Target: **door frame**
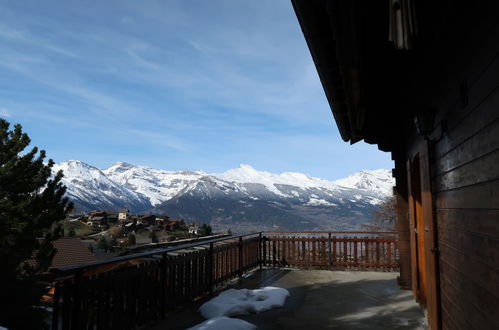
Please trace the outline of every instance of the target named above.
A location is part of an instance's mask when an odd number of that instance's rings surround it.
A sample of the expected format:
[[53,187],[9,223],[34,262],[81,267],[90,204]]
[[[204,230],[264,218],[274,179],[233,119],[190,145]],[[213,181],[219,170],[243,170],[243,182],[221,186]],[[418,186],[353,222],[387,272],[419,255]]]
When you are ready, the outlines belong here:
[[[426,308],[428,315],[428,323],[431,330],[441,329],[440,300],[439,265],[438,235],[435,210],[431,186],[430,141],[422,140],[408,156],[407,162],[408,202],[410,225],[411,260],[412,272],[412,291],[417,301]],[[419,190],[421,196],[416,196]],[[421,268],[424,268],[422,274],[420,274]],[[422,275],[424,281],[419,281]],[[422,261],[424,267],[420,267]],[[425,286],[420,289],[420,285]],[[417,226],[420,230],[416,231]]]

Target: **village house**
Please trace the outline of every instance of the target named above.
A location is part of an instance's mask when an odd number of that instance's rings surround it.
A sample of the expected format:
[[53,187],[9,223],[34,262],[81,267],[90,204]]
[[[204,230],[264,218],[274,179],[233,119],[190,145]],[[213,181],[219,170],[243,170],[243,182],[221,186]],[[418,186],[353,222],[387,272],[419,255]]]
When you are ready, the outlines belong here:
[[162,216],[160,217],[156,217],[156,225],[159,227],[164,227],[164,226],[168,221],[171,218],[168,216]]
[[88,215],[87,224],[91,225],[94,230],[103,230],[107,229],[109,224],[108,220],[108,216],[106,211],[91,211]]
[[173,218],[169,218],[167,222],[164,225],[164,229],[168,231],[187,230],[187,226],[183,219]]
[[51,267],[49,268],[55,268],[80,264],[96,261],[96,257],[90,251],[87,244],[79,239],[75,238],[63,237],[65,238],[60,238],[52,242],[53,246],[57,250],[52,260]]
[[118,216],[118,220],[120,223],[124,223],[127,222],[129,214],[129,210],[127,209],[122,209],[124,210],[120,210]]
[[137,222],[146,226],[155,226],[156,224],[156,216],[154,215],[150,215],[139,215],[138,218]]
[[200,231],[200,227],[198,226],[192,225],[188,227],[188,233],[191,234],[198,235]]

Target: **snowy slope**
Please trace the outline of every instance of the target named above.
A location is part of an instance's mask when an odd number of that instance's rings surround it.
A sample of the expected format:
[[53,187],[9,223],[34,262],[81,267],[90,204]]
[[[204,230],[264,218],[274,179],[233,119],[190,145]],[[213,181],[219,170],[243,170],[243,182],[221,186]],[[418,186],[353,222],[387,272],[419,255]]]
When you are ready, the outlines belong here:
[[107,177],[115,182],[124,186],[147,197],[152,205],[157,205],[165,201],[170,199],[188,186],[199,181],[206,173],[199,171],[194,172],[188,171],[183,171],[173,172],[164,170],[154,169],[149,167],[132,165],[127,163],[119,162],[102,171]]
[[62,182],[66,185],[67,189],[66,194],[82,209],[88,210],[97,209],[129,208],[139,210],[146,210],[151,208],[151,204],[147,198],[139,193],[128,189],[122,185],[111,180],[99,169],[78,160],[72,160],[55,164],[53,168],[54,173],[63,169],[64,175]]
[[386,169],[379,169],[377,170],[364,170],[360,172],[351,175],[345,178],[338,180],[334,181],[334,183],[340,186],[353,189],[357,189],[377,194],[384,195],[391,195],[394,182],[391,171]]
[[301,188],[324,188],[332,190],[337,190],[338,186],[334,183],[323,179],[311,177],[305,174],[294,172],[285,172],[281,174],[275,174],[263,171],[258,171],[249,165],[242,164],[238,169],[232,169],[220,174],[211,174],[218,178],[229,182],[246,183],[260,184],[270,191],[281,196],[286,196],[278,187],[278,185],[284,185],[293,186]]

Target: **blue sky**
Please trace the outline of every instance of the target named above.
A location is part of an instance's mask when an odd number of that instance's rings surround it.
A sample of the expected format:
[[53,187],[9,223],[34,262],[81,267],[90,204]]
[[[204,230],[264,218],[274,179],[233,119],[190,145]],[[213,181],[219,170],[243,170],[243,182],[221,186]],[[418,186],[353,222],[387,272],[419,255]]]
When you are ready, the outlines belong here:
[[362,142],[351,146],[341,140],[297,20],[289,0],[245,1],[184,0],[174,1],[0,1],[0,115],[13,123],[21,123],[35,145],[47,150],[47,155],[57,161],[78,159],[103,169],[118,161],[172,170],[188,169],[221,172],[243,163],[270,172],[297,171],[333,180],[363,169],[392,168],[390,155]]

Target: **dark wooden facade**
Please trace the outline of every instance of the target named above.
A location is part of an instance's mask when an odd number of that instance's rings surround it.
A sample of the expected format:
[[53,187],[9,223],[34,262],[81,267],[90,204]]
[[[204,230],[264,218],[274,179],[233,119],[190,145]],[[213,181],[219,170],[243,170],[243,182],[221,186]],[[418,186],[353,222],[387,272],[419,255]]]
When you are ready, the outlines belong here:
[[[430,327],[434,329],[497,329],[499,310],[499,88],[499,5],[491,1],[469,2],[443,1],[321,1],[294,0],[293,4],[343,139],[352,143],[362,140],[376,144],[381,150],[391,152],[395,165],[394,171],[399,220],[400,284],[413,290],[416,299],[427,308]],[[409,41],[404,49],[398,49],[389,39],[391,18],[397,13],[415,27],[415,32],[399,31]],[[416,122],[420,124],[418,132]]]

